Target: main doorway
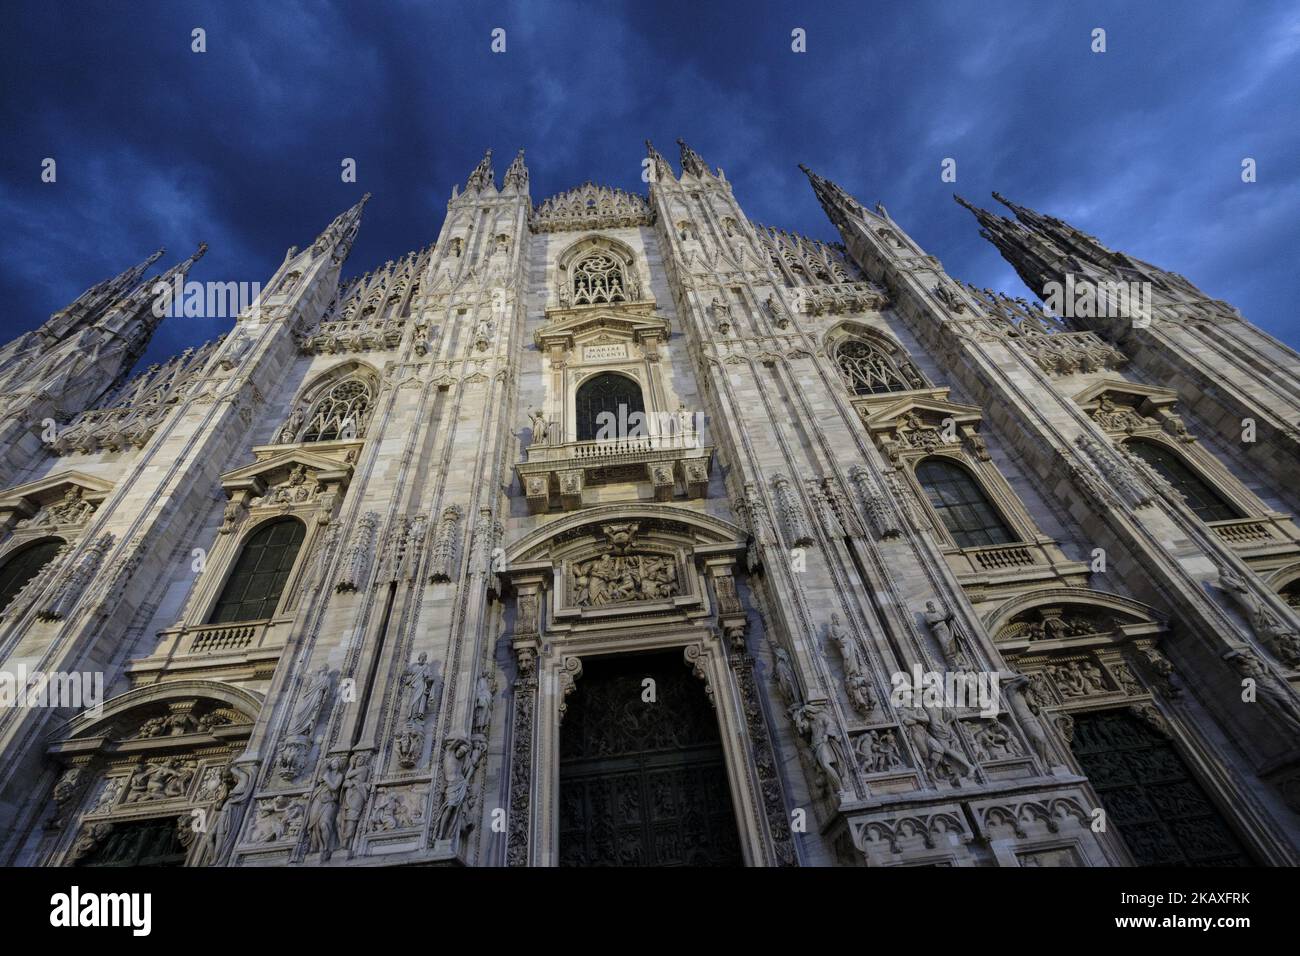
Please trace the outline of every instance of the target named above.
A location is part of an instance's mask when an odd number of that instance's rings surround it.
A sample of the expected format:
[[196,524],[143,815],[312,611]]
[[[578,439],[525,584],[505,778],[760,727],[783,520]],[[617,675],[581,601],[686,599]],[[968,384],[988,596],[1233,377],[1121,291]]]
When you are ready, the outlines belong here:
[[720,866],[743,864],[717,722],[703,683],[690,672],[679,651],[583,659],[583,671],[568,702],[560,733],[559,863],[563,866]]
[[1139,866],[1248,866],[1252,861],[1171,743],[1137,718],[1123,710],[1076,714],[1072,751]]

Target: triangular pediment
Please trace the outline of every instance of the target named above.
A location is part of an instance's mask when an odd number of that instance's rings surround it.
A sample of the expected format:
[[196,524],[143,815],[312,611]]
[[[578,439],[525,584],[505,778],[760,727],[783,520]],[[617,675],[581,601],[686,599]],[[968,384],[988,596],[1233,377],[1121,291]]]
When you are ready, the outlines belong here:
[[556,345],[566,349],[586,344],[596,344],[603,338],[608,342],[641,342],[647,337],[660,340],[666,339],[670,332],[670,324],[667,319],[654,313],[652,307],[637,308],[602,307],[583,311],[567,310],[534,334],[535,343],[543,350]]
[[937,424],[950,417],[959,425],[976,424],[982,420],[982,411],[981,407],[952,402],[947,399],[948,388],[940,388],[917,392],[907,393],[896,401],[880,404],[864,417],[868,426],[872,431],[892,429],[913,415],[927,424]]
[[38,480],[8,489],[0,498],[0,515],[10,515],[21,521],[33,520],[49,527],[83,524],[111,492],[113,484],[103,479],[73,469],[50,475]]
[[260,495],[265,489],[288,479],[297,472],[323,483],[333,483],[346,487],[353,470],[353,465],[349,458],[361,444],[356,442],[332,442],[320,449],[307,450],[301,446],[281,451],[271,451],[267,449],[254,449],[254,453],[269,452],[265,457],[222,476],[220,481],[229,496],[238,490],[246,489]]
[[1176,391],[1170,389],[1136,383],[1117,377],[1110,377],[1094,382],[1074,396],[1074,401],[1085,408],[1107,396],[1113,401],[1138,408],[1148,412],[1154,408],[1171,406],[1177,402],[1178,397]]

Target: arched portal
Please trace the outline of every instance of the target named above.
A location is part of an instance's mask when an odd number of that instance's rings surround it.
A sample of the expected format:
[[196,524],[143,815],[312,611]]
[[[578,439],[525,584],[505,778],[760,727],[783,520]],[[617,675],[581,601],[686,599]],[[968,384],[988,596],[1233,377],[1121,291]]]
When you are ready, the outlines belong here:
[[680,654],[659,652],[593,658],[583,662],[582,676],[568,702],[560,736],[559,864],[572,866],[719,866],[743,864],[717,720],[702,682],[690,673]]

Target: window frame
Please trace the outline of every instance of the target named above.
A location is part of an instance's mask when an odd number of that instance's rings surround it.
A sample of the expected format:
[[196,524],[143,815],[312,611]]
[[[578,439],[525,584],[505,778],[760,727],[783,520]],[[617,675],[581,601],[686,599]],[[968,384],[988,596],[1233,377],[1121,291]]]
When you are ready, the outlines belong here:
[[[209,626],[243,624],[272,620],[276,617],[298,578],[298,572],[310,536],[307,524],[299,515],[274,515],[250,527],[242,537],[228,562],[220,584],[198,626]],[[284,576],[269,614],[259,617],[219,620],[218,616],[227,592],[254,538],[265,531],[290,522],[297,524],[299,535],[293,557],[287,568],[277,568],[275,572]],[[267,598],[260,599],[264,607]],[[250,603],[242,599],[238,604]]]
[[[911,469],[913,481],[921,493],[921,498],[934,520],[935,527],[941,530],[950,543],[961,550],[998,547],[1008,547],[1025,543],[1022,533],[1018,531],[1016,523],[1009,520],[1004,510],[990,493],[983,480],[963,462],[952,456],[931,454],[923,456],[914,462]],[[988,509],[1008,538],[1004,541],[969,542],[962,540],[944,518],[949,509],[960,506],[969,508],[976,502],[961,502],[948,506],[942,511],[936,506],[926,482],[922,478],[920,472],[930,462],[962,474],[982,500],[978,502]],[[987,535],[990,526],[985,522],[979,530]],[[971,533],[967,530],[962,530],[963,537]]]

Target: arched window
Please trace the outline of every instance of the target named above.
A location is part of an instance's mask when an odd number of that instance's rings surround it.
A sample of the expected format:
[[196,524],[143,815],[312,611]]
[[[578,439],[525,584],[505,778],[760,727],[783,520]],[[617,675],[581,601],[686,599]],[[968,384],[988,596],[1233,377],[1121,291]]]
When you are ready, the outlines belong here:
[[[610,413],[615,427],[623,427],[619,423],[628,422],[634,412],[645,412],[641,389],[635,381],[623,375],[604,373],[591,378],[579,387],[576,396],[577,441],[592,441],[599,437],[612,439],[627,436],[612,432],[608,426],[611,419],[601,419],[602,413]],[[606,426],[602,435],[602,425]]]
[[12,601],[22,590],[55,556],[65,544],[62,539],[50,538],[28,545],[10,556],[0,568],[0,614],[4,611]]
[[944,459],[932,457],[922,461],[916,468],[916,477],[928,496],[929,502],[959,547],[966,548],[1010,543],[1016,539],[973,477],[962,467]]
[[354,377],[350,377],[331,387],[317,402],[308,416],[306,426],[301,439],[302,443],[356,438],[361,434],[371,409],[372,396],[370,387],[363,381]]
[[573,268],[573,305],[627,302],[626,283],[622,267],[613,256],[603,252],[596,252],[582,259]]
[[845,383],[855,394],[865,395],[907,390],[921,386],[914,370],[909,370],[912,375],[906,376],[889,356],[872,344],[861,340],[854,339],[842,343],[835,352],[836,364]]
[[1140,441],[1129,441],[1125,447],[1155,469],[1183,498],[1191,509],[1204,521],[1231,520],[1242,516],[1230,505],[1173,452],[1158,443]]
[[283,518],[263,525],[248,538],[231,574],[224,587],[209,620],[211,624],[268,619],[273,615],[305,534],[303,522],[293,518]]

